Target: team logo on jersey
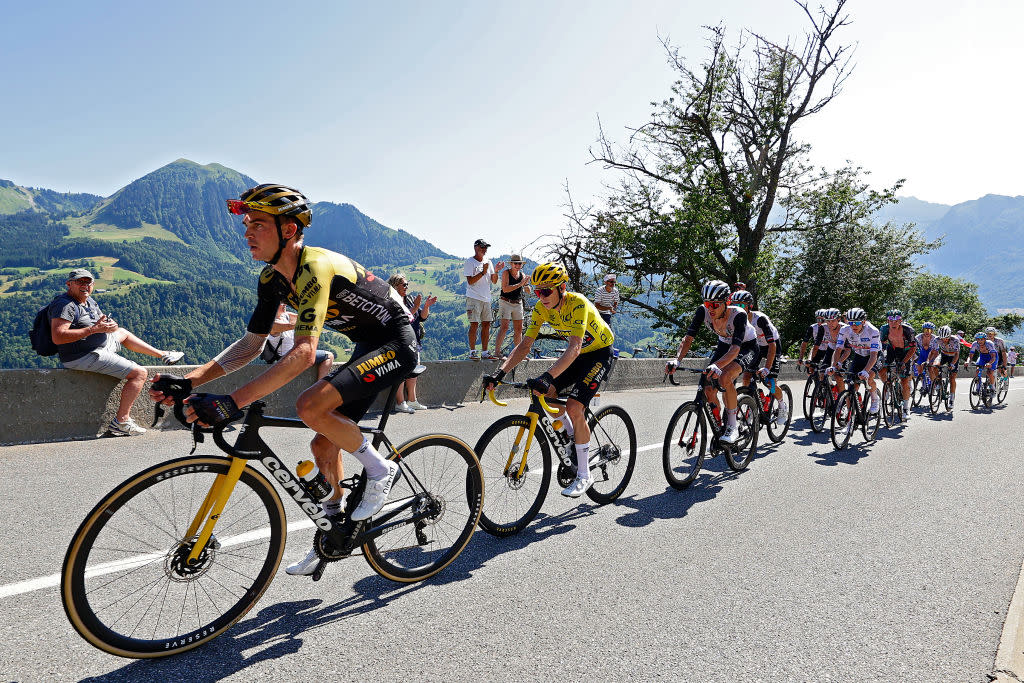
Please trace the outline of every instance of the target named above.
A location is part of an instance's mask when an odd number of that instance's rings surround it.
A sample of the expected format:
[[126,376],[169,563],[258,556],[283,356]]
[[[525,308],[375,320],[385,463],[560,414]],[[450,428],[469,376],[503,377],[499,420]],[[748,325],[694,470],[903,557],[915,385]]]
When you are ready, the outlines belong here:
[[375,368],[395,358],[396,354],[395,350],[388,350],[369,359],[357,365],[356,368],[357,372],[364,373],[368,373]]
[[375,381],[376,377],[372,372],[368,372],[362,376],[363,381],[367,383],[371,383]]

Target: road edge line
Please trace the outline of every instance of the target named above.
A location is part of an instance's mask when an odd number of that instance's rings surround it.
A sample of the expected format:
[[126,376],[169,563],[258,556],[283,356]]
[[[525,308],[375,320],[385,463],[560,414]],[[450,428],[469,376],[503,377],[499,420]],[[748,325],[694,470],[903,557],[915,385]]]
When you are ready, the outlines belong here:
[[994,667],[990,677],[993,682],[1000,683],[1010,683],[1024,680],[1024,561],[1022,565],[1015,589],[1008,608],[994,662]]

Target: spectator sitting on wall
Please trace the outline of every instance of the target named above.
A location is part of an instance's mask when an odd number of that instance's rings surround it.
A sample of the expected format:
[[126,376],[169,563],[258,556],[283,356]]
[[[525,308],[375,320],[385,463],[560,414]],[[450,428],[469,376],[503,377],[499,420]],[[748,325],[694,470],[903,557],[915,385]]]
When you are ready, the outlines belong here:
[[[284,303],[280,303],[278,308],[277,315],[260,356],[267,364],[273,364],[282,358],[291,350],[295,343],[294,332],[297,316],[295,312],[287,311]],[[315,357],[315,365],[318,379],[322,379],[331,371],[334,361],[334,354],[329,350],[317,349]]]
[[[417,353],[422,352],[422,340],[424,335],[423,322],[429,317],[429,309],[437,300],[437,296],[428,296],[425,300],[418,293],[413,299],[408,292],[408,278],[402,273],[396,273],[389,278],[389,284],[402,296],[403,301],[411,316],[413,330],[417,341]],[[395,412],[412,413],[418,410],[423,410],[427,407],[418,401],[416,390],[417,378],[412,376],[399,385],[396,396]]]
[[50,305],[49,313],[52,341],[57,345],[59,361],[64,368],[108,375],[125,380],[116,414],[107,427],[114,434],[131,436],[144,434],[146,430],[135,423],[130,415],[130,409],[141,391],[147,378],[147,371],[133,361],[119,355],[122,347],[160,359],[163,365],[172,365],[179,362],[185,355],[180,351],[165,351],[156,349],[116,323],[113,319],[103,313],[92,295],[95,278],[87,269],[74,269],[66,280],[67,292],[56,297]]
[[610,325],[611,321],[612,315],[616,313],[620,298],[620,293],[616,286],[616,275],[609,273],[604,278],[604,286],[598,289],[595,295],[594,300],[595,305],[603,320]]

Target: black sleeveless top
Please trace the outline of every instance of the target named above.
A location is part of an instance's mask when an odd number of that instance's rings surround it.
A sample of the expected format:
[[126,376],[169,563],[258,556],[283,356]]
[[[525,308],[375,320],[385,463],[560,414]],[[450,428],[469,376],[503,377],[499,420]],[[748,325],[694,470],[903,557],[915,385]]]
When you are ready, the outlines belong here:
[[[510,303],[519,303],[522,299],[522,288],[518,288],[511,292],[504,292],[501,294],[501,298]],[[519,277],[515,278],[511,275],[511,271],[508,271],[509,279],[509,285],[517,285],[521,283],[525,277],[525,274],[521,272]]]

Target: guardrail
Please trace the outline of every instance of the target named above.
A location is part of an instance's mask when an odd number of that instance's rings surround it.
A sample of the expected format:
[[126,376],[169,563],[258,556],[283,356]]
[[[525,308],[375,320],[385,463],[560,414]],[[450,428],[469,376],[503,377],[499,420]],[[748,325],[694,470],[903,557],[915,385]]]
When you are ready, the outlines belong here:
[[[25,369],[21,370],[0,370],[0,445],[10,445],[96,438],[105,431],[107,423],[114,417],[119,400],[121,383],[114,378],[94,373],[63,369]],[[479,395],[481,376],[497,367],[494,361],[425,361],[428,370],[418,378],[417,391],[419,401],[429,406],[453,405],[476,401]],[[620,390],[669,386],[663,382],[664,359],[623,359],[619,361],[604,391],[612,392]],[[295,402],[299,394],[316,380],[315,371],[311,369],[265,399],[270,414],[295,417]],[[213,393],[229,393],[267,369],[264,364],[252,364],[232,374],[204,385],[201,390]],[[153,422],[154,406],[144,391],[132,406],[131,415],[140,425],[147,426]],[[515,372],[519,378],[534,377],[550,367],[554,360],[532,359],[519,366]],[[186,373],[195,366],[147,367],[150,377],[161,372]],[[802,379],[793,362],[783,368],[782,379]],[[678,378],[684,384],[696,383],[696,375],[681,372]],[[703,367],[707,359],[686,359],[684,366]],[[382,399],[371,410],[382,409]],[[178,425],[170,417],[166,426]]]

